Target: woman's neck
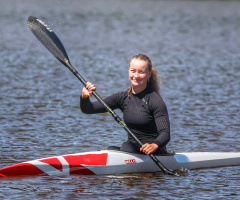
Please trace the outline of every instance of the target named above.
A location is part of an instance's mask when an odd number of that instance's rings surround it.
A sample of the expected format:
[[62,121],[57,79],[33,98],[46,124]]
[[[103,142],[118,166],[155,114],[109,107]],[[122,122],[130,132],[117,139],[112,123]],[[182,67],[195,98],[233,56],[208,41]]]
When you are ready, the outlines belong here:
[[146,89],[147,86],[143,87],[136,87],[132,86],[132,92],[133,94],[137,94],[141,92]]

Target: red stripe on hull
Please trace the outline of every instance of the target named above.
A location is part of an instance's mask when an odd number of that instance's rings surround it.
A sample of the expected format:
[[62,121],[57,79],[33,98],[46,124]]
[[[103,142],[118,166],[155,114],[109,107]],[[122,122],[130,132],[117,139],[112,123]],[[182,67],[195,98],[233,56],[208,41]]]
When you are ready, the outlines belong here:
[[18,177],[35,176],[43,176],[48,175],[33,165],[29,163],[19,163],[21,164],[17,164],[7,167],[6,167],[0,170],[0,177]]
[[80,165],[99,166],[106,166],[107,162],[108,153],[103,153],[101,154],[93,154],[75,155],[71,155],[63,156],[64,159],[68,162],[71,167],[71,165],[75,166]]
[[106,166],[108,154],[106,153],[102,153],[104,154],[93,154],[77,155],[73,155],[63,156],[70,166],[70,174],[73,175],[93,175],[96,173],[94,173],[89,169],[81,165],[96,166]]

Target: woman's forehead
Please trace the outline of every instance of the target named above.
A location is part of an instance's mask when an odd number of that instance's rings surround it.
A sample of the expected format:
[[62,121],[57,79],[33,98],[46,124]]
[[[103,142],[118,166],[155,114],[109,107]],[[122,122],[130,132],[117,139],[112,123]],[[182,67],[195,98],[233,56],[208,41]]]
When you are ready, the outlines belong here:
[[139,59],[134,59],[136,58],[132,59],[130,63],[130,67],[131,67],[146,68],[147,66],[147,62],[143,60]]

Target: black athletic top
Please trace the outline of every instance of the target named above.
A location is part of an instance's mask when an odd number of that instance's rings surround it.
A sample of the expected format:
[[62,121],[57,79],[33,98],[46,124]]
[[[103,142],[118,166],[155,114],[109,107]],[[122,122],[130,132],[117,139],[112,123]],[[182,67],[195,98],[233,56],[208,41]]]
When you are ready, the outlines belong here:
[[[167,108],[163,100],[157,93],[153,92],[150,88],[146,88],[145,90],[140,93],[136,94],[130,93],[130,96],[128,97],[127,91],[114,94],[103,100],[111,109],[120,109],[123,113],[123,117],[124,121],[128,127],[143,144],[148,143],[156,143],[160,148],[165,147],[170,140],[170,126]],[[108,112],[102,104],[97,101],[92,103],[89,98],[83,99],[81,97],[80,106],[82,112],[88,114]],[[128,140],[132,142],[136,141],[128,134]]]

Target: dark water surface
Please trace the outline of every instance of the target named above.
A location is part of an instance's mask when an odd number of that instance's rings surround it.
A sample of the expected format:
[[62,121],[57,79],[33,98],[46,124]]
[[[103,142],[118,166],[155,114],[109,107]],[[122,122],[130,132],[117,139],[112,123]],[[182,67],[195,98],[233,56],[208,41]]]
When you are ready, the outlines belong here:
[[[240,37],[240,1],[164,1],[108,0],[100,1],[24,0],[0,0],[0,55],[1,59],[0,70],[0,168],[16,163],[34,159],[64,154],[97,150],[112,145],[120,146],[128,136],[109,114],[93,115],[83,115],[79,109],[79,97],[82,87],[81,83],[37,41],[28,28],[27,19],[31,14],[44,20],[54,30],[65,46],[72,63],[85,79],[95,83],[101,96],[105,97],[115,92],[125,90],[129,85],[127,74],[128,63],[131,57],[140,52],[149,55],[153,60],[158,71],[163,76],[162,95],[168,107],[171,123],[172,139],[168,146],[168,150],[183,151],[223,151],[240,152],[240,146]],[[209,169],[190,171],[187,176],[178,178],[169,176],[164,176],[160,173],[101,176],[78,176],[62,178],[44,177],[4,180],[0,180],[0,199],[166,199],[240,199],[240,167],[229,167],[227,168]]]

